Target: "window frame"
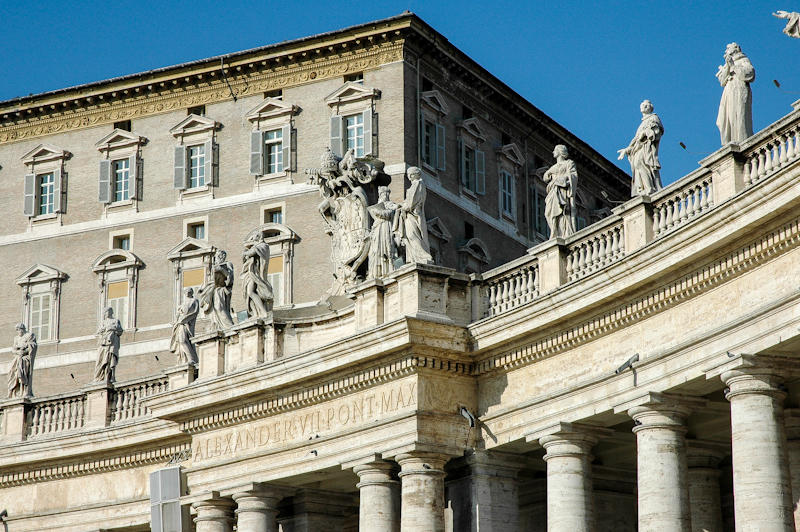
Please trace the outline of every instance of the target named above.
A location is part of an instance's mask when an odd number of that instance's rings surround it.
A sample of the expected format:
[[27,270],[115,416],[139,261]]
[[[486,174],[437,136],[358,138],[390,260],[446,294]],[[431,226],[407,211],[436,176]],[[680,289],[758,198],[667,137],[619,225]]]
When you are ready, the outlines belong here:
[[[172,313],[174,320],[177,316],[177,309],[183,301],[183,276],[184,272],[198,269],[203,271],[204,283],[210,280],[214,255],[218,251],[216,247],[210,244],[205,240],[201,240],[190,237],[186,237],[167,253],[167,259],[172,263],[173,275]],[[200,315],[197,320],[202,323],[207,322],[207,318]]]
[[32,298],[44,294],[49,295],[49,326],[50,334],[48,338],[37,337],[37,341],[41,344],[56,343],[60,341],[60,317],[61,295],[61,284],[67,279],[67,275],[52,267],[41,264],[35,264],[29,268],[14,281],[23,289],[22,312],[22,321],[28,329],[32,329],[31,317],[32,309]]
[[[70,153],[50,144],[41,144],[21,157],[26,168],[23,185],[23,213],[28,219],[31,230],[41,224],[62,224],[62,215],[66,209],[66,185],[67,181],[66,166],[66,161],[71,157]],[[46,213],[41,212],[41,205],[42,196],[41,181],[42,177],[52,175],[52,185],[50,193],[53,201],[48,203],[52,208]]]
[[[343,157],[347,150],[348,140],[346,118],[361,115],[362,131],[360,135],[356,134],[355,139],[362,139],[362,150],[359,154],[356,149],[356,157],[379,156],[378,114],[377,101],[380,97],[381,91],[374,88],[365,86],[362,82],[347,81],[324,99],[331,111],[329,134],[329,145],[332,152],[339,157]],[[357,131],[358,123],[350,126]]]
[[[284,224],[276,223],[264,223],[249,233],[243,242],[248,242],[251,238],[259,234],[264,235],[264,240],[270,247],[270,261],[280,256],[282,267],[282,287],[273,286],[275,301],[274,306],[293,306],[293,265],[294,247],[298,240],[297,234]],[[264,214],[268,209],[261,209]]]
[[[449,108],[442,94],[437,90],[429,90],[420,94],[420,117],[419,156],[421,165],[431,176],[438,176],[447,170],[446,160],[447,156],[447,129],[445,120],[449,112]],[[429,145],[426,150],[426,139],[430,137]],[[431,134],[428,133],[427,125],[431,125]]]
[[[478,203],[480,196],[486,195],[486,153],[480,149],[486,138],[476,118],[471,118],[461,122],[458,127],[459,133],[459,190],[461,195]],[[468,157],[471,151],[473,156]]]
[[[115,217],[115,215],[138,211],[143,188],[142,177],[143,161],[140,154],[141,147],[147,142],[146,138],[125,130],[116,128],[95,144],[101,155],[99,163],[98,192],[97,200],[103,205],[103,217]],[[115,164],[127,159],[128,171],[128,191],[127,198],[116,199],[116,172]]]
[[[296,133],[293,128],[293,116],[299,111],[299,107],[280,98],[274,97],[267,97],[245,114],[245,118],[252,123],[250,146],[250,173],[254,178],[254,189],[258,190],[261,186],[275,182],[291,181],[291,176],[296,173]],[[269,171],[269,151],[267,147],[279,145],[278,151],[281,159],[281,170]],[[280,131],[280,142],[276,139],[267,139],[270,132]]]
[[[102,318],[106,308],[111,305],[110,300],[124,299],[126,309],[125,316],[115,308],[115,317],[120,320],[122,327],[125,331],[135,331],[137,327],[137,299],[139,271],[145,264],[132,251],[119,249],[110,249],[96,258],[92,265],[92,270],[98,277],[100,288],[96,313],[98,323]],[[118,298],[109,298],[109,286],[126,281],[126,295]]]
[[[215,194],[215,190],[219,185],[219,165],[220,151],[215,132],[220,128],[220,123],[204,115],[190,114],[170,129],[170,133],[177,139],[177,143],[174,147],[173,164],[173,189],[177,191],[177,204],[194,199],[213,198]],[[199,160],[200,155],[193,157],[191,153],[191,148],[198,148],[201,144],[203,148],[202,161],[203,184],[192,186],[192,160]]]

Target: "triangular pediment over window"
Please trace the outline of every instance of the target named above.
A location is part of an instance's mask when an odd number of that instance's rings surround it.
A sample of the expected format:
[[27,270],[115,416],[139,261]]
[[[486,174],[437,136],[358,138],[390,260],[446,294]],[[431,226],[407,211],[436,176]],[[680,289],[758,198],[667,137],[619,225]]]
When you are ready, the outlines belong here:
[[360,100],[378,98],[380,95],[380,90],[364,86],[363,84],[354,82],[347,82],[324,99],[328,105],[333,105]]
[[170,133],[177,137],[182,135],[213,130],[218,129],[219,123],[214,120],[207,117],[193,114],[190,114],[170,130]]
[[187,237],[167,253],[167,258],[170,260],[174,260],[189,257],[214,253],[216,249],[214,246],[203,240],[196,239],[191,237]]
[[298,106],[292,104],[276,98],[267,98],[246,113],[245,118],[251,121],[262,119],[273,118],[283,116],[290,116],[294,114],[299,110]]
[[100,150],[104,150],[142,144],[145,142],[145,138],[127,131],[119,129],[115,129],[105,136],[94,145]]
[[462,121],[459,125],[463,132],[473,137],[477,141],[482,143],[486,140],[486,136],[480,126],[477,118],[470,118]]
[[432,90],[421,93],[422,103],[441,115],[447,115],[449,110],[446,101],[438,90]]
[[54,280],[56,279],[63,280],[67,278],[66,274],[55,268],[42,264],[35,264],[29,268],[15,280],[18,285],[34,284],[35,283]]
[[95,259],[92,265],[93,271],[97,272],[103,270],[117,269],[131,266],[139,268],[144,264],[137,256],[128,250],[117,249],[113,249],[105,252]]
[[24,155],[21,159],[24,164],[29,165],[35,163],[59,159],[66,159],[70,153],[50,144],[41,144]]
[[521,150],[519,148],[515,143],[511,143],[503,146],[497,150],[498,154],[506,158],[515,165],[520,166],[524,165],[524,157]]
[[427,221],[428,232],[430,236],[433,236],[444,242],[448,242],[452,236],[451,234],[445,225],[438,216],[434,218]]

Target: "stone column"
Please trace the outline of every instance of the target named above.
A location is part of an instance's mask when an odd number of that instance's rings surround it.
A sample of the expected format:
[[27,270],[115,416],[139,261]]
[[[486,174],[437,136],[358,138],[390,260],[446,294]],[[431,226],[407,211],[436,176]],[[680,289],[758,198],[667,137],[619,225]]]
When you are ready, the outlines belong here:
[[194,520],[196,527],[196,532],[232,532],[233,516],[232,512],[234,504],[231,500],[223,498],[215,498],[193,503],[192,505],[197,514]]
[[720,462],[723,457],[723,453],[713,448],[703,445],[698,442],[690,442],[688,449],[688,480],[692,530],[713,532],[723,530],[720,494],[720,471],[718,467]]
[[594,508],[593,501],[592,462],[591,448],[597,443],[597,438],[589,432],[582,433],[565,427],[565,429],[543,437],[538,440],[546,452],[544,459],[547,465],[547,532],[592,532],[595,528]]
[[391,478],[393,465],[384,461],[377,461],[359,465],[352,468],[359,478],[357,486],[359,490],[359,530],[374,532],[398,532],[400,525],[399,482]]
[[444,532],[444,484],[443,479],[445,475],[443,468],[450,456],[442,454],[419,452],[412,452],[396,456],[396,460],[402,469],[399,475],[401,482],[401,530],[406,531]]
[[278,527],[276,519],[278,511],[277,506],[282,497],[277,491],[266,488],[249,491],[245,491],[233,494],[233,500],[237,503],[236,518],[237,532],[278,532]]
[[794,520],[796,530],[800,530],[800,409],[787,409],[785,412],[785,422],[787,437],[787,446],[790,474],[790,479],[792,494],[792,504],[794,508]]
[[662,396],[660,400],[652,401],[630,408],[628,412],[637,425],[632,429],[637,438],[638,531],[643,532],[678,531],[691,532],[691,520],[688,491],[688,474],[685,435],[687,430],[686,425],[689,409]]
[[721,377],[729,388],[726,395],[731,407],[732,460],[733,468],[735,521],[737,530],[794,531],[794,521],[782,402],[787,394],[780,389],[781,379],[774,371],[755,367],[748,367],[722,372]]

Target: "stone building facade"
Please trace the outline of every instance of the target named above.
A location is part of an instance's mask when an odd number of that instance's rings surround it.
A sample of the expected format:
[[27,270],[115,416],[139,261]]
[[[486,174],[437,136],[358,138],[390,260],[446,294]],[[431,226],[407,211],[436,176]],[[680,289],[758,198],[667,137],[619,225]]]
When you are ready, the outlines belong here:
[[[460,52],[415,15],[407,15],[240,53],[0,103],[0,208],[5,215],[0,250],[7,277],[0,285],[0,330],[12,331],[19,320],[38,336],[32,396],[0,402],[0,507],[8,530],[103,530],[290,531],[733,530],[794,530],[800,481],[797,294],[800,116],[797,109],[750,138],[709,155],[698,169],[650,197],[638,197],[612,209],[605,198],[627,198],[630,178]],[[408,263],[387,276],[357,284],[342,297],[323,298],[331,283],[331,241],[320,216],[318,187],[309,185],[304,169],[319,167],[324,148],[382,160],[393,198],[405,197],[407,167],[418,166],[428,190],[426,213],[434,264]],[[270,245],[269,278],[275,293],[274,310],[259,320],[238,313],[233,326],[218,330],[200,319],[194,339],[199,365],[177,364],[168,343],[183,289],[208,282],[214,252],[225,249],[238,277],[244,240],[260,233]],[[547,240],[538,217],[542,189],[537,168],[551,164],[554,144],[567,144],[580,176],[577,234]],[[116,382],[91,382],[100,316],[111,305],[124,331]],[[12,368],[12,349],[1,349],[4,374]],[[245,304],[237,283],[232,308],[241,312]]]

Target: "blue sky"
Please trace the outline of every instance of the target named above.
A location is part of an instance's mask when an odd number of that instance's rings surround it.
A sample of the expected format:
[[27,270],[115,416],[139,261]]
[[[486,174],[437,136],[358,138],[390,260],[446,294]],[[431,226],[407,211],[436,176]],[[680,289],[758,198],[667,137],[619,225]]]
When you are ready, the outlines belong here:
[[[800,41],[782,34],[783,22],[770,14],[777,9],[800,11],[800,2],[785,0],[781,3],[753,1],[700,2],[678,1],[648,2],[621,1],[495,2],[448,1],[298,2],[216,2],[201,0],[190,2],[0,2],[3,23],[0,99],[7,99],[245,49],[340,28],[401,13],[409,8],[496,76],[616,163],[616,150],[626,145],[638,124],[640,100],[651,99],[666,128],[661,150],[664,182],[671,182],[697,167],[697,161],[720,146],[715,121],[721,89],[714,75],[727,43],[736,40],[755,64],[754,126],[757,131],[789,112],[793,101],[800,99]],[[789,94],[776,88],[771,80],[778,79]],[[627,161],[620,161],[619,166],[629,172]]]

